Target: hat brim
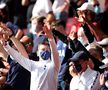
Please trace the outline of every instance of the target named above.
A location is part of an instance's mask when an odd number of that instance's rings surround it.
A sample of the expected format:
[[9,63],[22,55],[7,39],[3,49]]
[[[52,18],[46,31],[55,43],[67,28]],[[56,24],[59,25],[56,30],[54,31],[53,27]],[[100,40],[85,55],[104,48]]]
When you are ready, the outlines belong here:
[[102,46],[107,46],[108,44],[108,38],[104,38],[104,39],[98,42],[97,43]]
[[108,63],[99,67],[100,69],[104,69],[108,67]]
[[70,57],[69,62],[76,62],[80,60],[80,59],[75,58],[71,58]]

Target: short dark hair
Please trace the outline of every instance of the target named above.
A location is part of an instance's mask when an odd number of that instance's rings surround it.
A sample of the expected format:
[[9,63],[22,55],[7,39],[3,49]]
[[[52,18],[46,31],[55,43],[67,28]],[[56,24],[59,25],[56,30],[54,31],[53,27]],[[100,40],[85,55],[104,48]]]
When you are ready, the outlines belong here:
[[[88,50],[90,53],[90,50],[94,50],[96,54],[97,51],[101,56],[102,58],[103,56],[103,50],[101,46],[97,44],[92,43],[90,46],[90,49]],[[92,55],[92,52],[91,53]]]
[[37,20],[37,22],[42,24],[43,26],[44,24],[45,17],[43,15],[42,17],[38,17]]
[[66,25],[66,22],[62,20],[57,20],[51,24],[54,26],[59,26],[62,25],[65,29]]
[[47,18],[43,16],[38,16],[40,17],[33,17],[32,16],[31,21],[35,19],[37,20],[37,23],[42,23],[40,24],[44,25],[44,20]]

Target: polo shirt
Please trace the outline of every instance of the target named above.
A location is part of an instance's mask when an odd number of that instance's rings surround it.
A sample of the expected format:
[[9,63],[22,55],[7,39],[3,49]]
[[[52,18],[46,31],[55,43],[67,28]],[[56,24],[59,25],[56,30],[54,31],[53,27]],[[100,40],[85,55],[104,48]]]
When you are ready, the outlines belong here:
[[93,70],[89,68],[87,68],[87,70],[80,75],[73,77],[70,84],[70,90],[99,90],[101,86],[100,86],[99,82],[99,78],[100,74],[96,71]]

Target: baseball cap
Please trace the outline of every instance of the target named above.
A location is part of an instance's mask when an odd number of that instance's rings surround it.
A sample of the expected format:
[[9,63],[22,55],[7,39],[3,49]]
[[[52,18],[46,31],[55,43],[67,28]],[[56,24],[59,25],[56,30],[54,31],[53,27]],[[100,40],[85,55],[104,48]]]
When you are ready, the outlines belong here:
[[88,60],[89,58],[87,54],[83,51],[79,51],[75,53],[73,57],[69,59],[70,63],[71,61],[74,62],[81,60]]
[[108,67],[108,63],[106,64],[105,64],[99,67],[100,69],[104,69]]
[[87,2],[86,1],[83,5],[82,3],[82,6],[76,9],[79,10],[83,11],[86,10],[90,10],[94,12],[94,8],[93,5]]

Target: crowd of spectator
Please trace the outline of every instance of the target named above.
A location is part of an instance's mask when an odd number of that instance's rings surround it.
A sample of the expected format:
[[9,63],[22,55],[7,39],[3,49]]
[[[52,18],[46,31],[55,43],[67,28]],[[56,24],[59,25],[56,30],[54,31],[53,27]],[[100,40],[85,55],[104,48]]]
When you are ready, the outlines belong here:
[[108,0],[0,0],[0,90],[108,90],[108,34],[107,29],[108,17],[107,19],[108,13]]

